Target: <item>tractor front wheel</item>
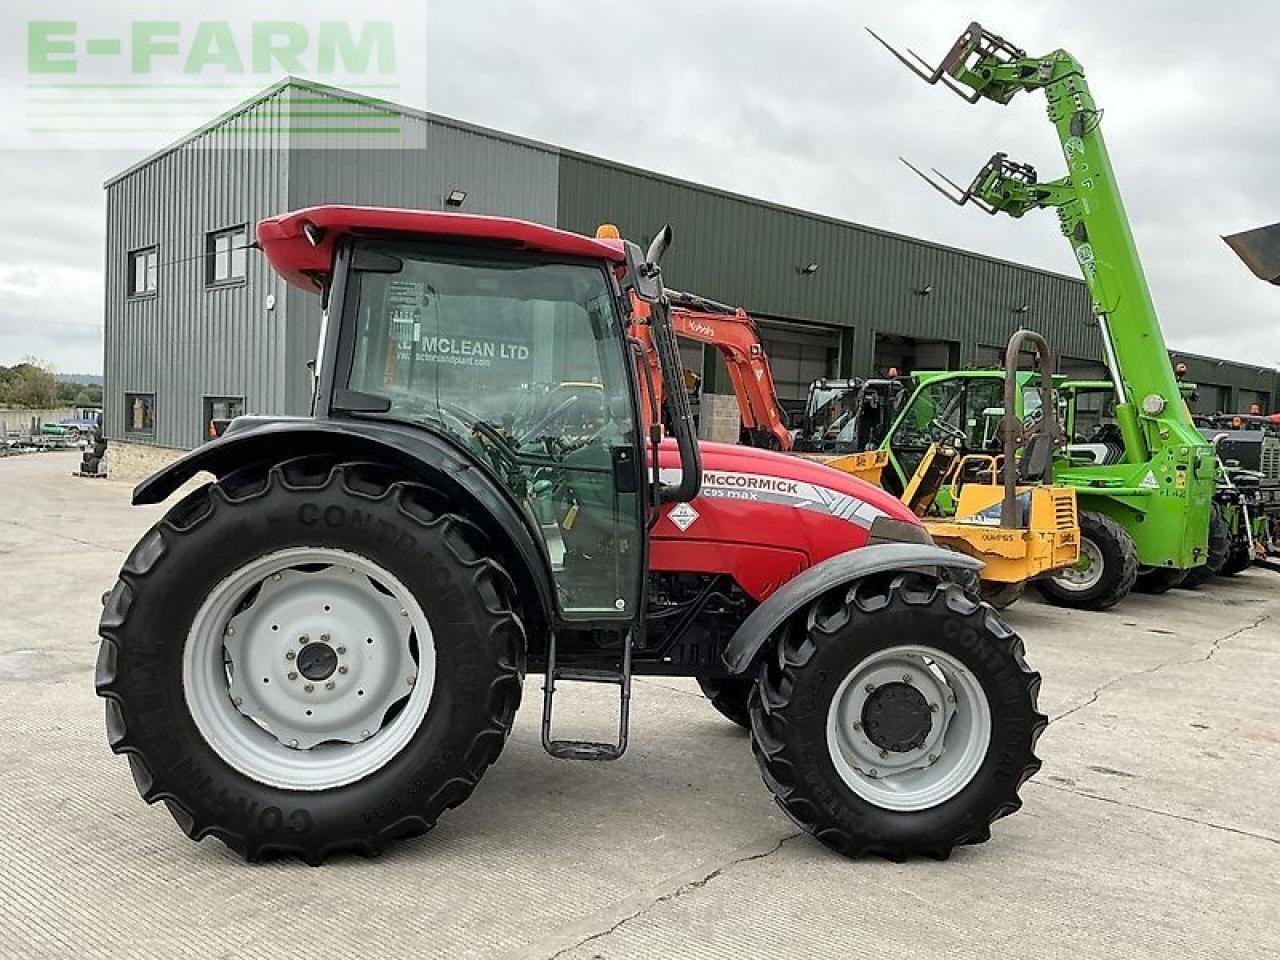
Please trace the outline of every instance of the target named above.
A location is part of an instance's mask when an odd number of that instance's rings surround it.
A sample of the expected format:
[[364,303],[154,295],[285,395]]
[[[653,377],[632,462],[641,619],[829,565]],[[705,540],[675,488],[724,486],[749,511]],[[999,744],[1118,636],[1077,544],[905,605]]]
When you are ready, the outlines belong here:
[[807,622],[791,622],[763,663],[751,698],[752,744],[764,780],[783,810],[803,829],[836,851],[851,856],[874,854],[898,861],[917,854],[945,859],[955,846],[987,841],[991,823],[1019,808],[1018,788],[1041,767],[1033,748],[1048,719],[1036,710],[1040,676],[1025,665],[1021,640],[987,606],[955,584],[912,573],[870,577],[819,601],[808,611]]
[[1230,530],[1221,505],[1214,501],[1210,515],[1206,562],[1189,570],[1182,586],[1188,589],[1196,589],[1208,582],[1221,573],[1228,561],[1231,550],[1231,537]]
[[979,586],[979,594],[983,600],[998,610],[1006,609],[1018,600],[1025,593],[1026,581],[1018,581],[1009,583],[981,580]]
[[1081,543],[1079,561],[1074,565],[1035,582],[1045,600],[1058,606],[1095,611],[1106,610],[1119,602],[1133,589],[1138,573],[1137,549],[1131,536],[1119,523],[1103,513],[1085,511],[1080,514]]
[[175,506],[134,548],[105,604],[95,685],[105,704],[111,750],[127,755],[136,786],[146,802],[163,801],[181,828],[195,841],[213,835],[248,860],[292,854],[314,864],[339,851],[374,856],[394,840],[428,830],[443,811],[464,801],[504,746],[521,693],[524,635],[512,603],[512,583],[482,532],[425,485],[400,481],[370,465],[298,461],[267,470],[247,471],[198,490]]
[[1179,568],[1156,567],[1140,572],[1137,578],[1134,589],[1141,594],[1160,595],[1182,585],[1187,575],[1187,570]]

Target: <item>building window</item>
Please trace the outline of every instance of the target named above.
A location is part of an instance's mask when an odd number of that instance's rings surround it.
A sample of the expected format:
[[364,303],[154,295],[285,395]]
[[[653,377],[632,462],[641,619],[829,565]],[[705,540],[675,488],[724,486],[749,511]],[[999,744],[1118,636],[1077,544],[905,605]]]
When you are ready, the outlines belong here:
[[125,434],[146,436],[153,435],[155,431],[154,415],[155,395],[150,393],[125,393]]
[[245,402],[243,397],[204,397],[204,415],[205,435],[206,439],[213,439],[222,435],[230,421],[245,414]]
[[158,260],[157,247],[153,246],[131,252],[128,256],[129,282],[128,292],[131,297],[151,296],[157,292]]
[[209,233],[206,239],[206,281],[209,286],[234,283],[244,280],[246,273],[247,226],[242,225],[225,230]]

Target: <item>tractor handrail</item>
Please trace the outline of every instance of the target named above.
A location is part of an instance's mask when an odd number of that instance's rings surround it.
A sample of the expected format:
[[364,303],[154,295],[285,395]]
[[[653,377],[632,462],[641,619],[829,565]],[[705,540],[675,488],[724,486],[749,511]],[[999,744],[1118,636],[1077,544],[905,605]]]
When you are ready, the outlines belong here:
[[[1018,482],[1016,456],[1017,449],[1039,433],[1047,432],[1051,443],[1056,442],[1056,412],[1054,406],[1052,373],[1055,365],[1052,352],[1045,338],[1037,332],[1020,328],[1010,338],[1005,353],[1003,442],[1004,460],[1003,480],[1004,492],[1000,526],[1010,528],[1019,526],[1015,514],[1017,498],[1016,489]],[[1040,424],[1028,432],[1024,419],[1016,414],[1019,389],[1018,380],[1022,347],[1025,342],[1031,342],[1036,350],[1042,415]]]

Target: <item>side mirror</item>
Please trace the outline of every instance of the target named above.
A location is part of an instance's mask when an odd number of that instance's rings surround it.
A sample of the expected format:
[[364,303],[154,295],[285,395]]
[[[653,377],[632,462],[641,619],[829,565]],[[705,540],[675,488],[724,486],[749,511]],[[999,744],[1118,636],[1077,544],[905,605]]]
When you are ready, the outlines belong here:
[[637,245],[629,241],[624,241],[623,246],[627,272],[627,285],[639,300],[649,303],[658,303],[664,294],[659,263],[672,239],[672,232],[669,226],[664,226],[652,242],[647,253],[642,255]]

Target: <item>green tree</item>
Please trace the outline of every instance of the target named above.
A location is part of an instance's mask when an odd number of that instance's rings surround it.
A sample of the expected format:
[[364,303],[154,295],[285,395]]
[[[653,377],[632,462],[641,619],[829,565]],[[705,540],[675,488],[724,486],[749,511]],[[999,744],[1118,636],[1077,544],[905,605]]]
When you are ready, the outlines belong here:
[[56,405],[58,398],[58,385],[53,372],[33,358],[28,358],[11,370],[12,376],[8,384],[8,401],[11,405],[36,409],[41,408],[50,408]]

